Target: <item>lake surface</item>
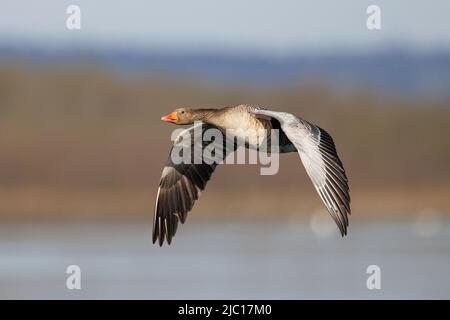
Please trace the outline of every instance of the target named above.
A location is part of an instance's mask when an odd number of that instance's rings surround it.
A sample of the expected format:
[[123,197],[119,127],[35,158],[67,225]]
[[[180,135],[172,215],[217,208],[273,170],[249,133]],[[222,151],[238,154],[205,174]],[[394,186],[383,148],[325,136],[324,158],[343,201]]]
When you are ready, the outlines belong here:
[[[425,225],[422,233],[412,221],[404,221],[352,224],[347,238],[341,238],[335,228],[331,231],[313,224],[284,221],[280,222],[195,222],[191,220],[180,227],[172,245],[161,247],[151,244],[151,222],[136,224],[79,224],[65,225],[53,224],[19,225],[9,224],[0,226],[0,298],[16,299],[20,298],[39,299],[55,298],[68,299],[108,299],[112,298],[141,299],[330,299],[358,298],[362,299],[421,298],[450,298],[450,220],[443,220],[430,229]],[[77,264],[81,269],[81,290],[67,290],[66,285],[66,267]],[[378,265],[381,270],[381,290],[368,290],[366,284],[369,275],[365,272],[369,265]]]

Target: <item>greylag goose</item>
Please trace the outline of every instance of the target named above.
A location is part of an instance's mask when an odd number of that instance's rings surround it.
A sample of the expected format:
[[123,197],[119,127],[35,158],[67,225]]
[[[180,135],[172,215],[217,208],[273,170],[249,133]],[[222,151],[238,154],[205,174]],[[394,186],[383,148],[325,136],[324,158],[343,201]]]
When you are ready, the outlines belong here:
[[[173,143],[172,150],[179,143],[205,148],[208,144],[201,140],[201,135],[197,137],[192,133],[201,126],[201,132],[211,128],[219,129],[222,133],[229,129],[235,129],[252,130],[256,132],[261,129],[269,130],[279,129],[279,153],[298,152],[306,171],[325,206],[338,227],[342,236],[347,235],[348,219],[350,212],[350,200],[348,182],[344,168],[338,156],[332,137],[323,129],[305,120],[285,112],[277,112],[258,107],[247,105],[240,105],[235,107],[228,107],[220,109],[202,109],[180,108],[160,119],[178,125],[187,125],[196,124],[180,133]],[[169,245],[177,230],[178,222],[184,223],[188,212],[192,209],[195,202],[206,185],[216,167],[221,162],[215,161],[187,161],[176,164],[170,156],[163,170],[156,198],[153,226],[153,244],[158,240],[161,247],[165,238]],[[223,148],[222,160],[237,147],[234,143],[232,150]],[[247,149],[252,146],[246,143]]]

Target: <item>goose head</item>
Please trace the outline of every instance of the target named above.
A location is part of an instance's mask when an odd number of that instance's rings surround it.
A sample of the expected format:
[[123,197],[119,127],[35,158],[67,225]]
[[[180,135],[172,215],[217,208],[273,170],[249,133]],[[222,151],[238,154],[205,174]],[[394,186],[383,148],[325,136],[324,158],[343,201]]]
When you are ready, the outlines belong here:
[[190,108],[178,108],[171,113],[161,118],[162,121],[173,123],[179,125],[184,125],[193,124],[196,119],[194,110]]

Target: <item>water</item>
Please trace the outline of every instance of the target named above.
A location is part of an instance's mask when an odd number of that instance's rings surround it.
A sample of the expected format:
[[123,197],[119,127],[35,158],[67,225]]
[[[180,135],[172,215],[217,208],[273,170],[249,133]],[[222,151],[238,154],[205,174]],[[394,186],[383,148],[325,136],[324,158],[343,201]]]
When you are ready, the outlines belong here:
[[[341,238],[336,231],[322,234],[315,232],[306,224],[287,222],[222,222],[198,223],[190,222],[180,227],[172,245],[161,248],[150,243],[150,222],[136,224],[0,225],[0,298],[16,299],[20,298],[37,299],[57,298],[66,299],[107,299],[111,298],[156,299],[336,299],[450,298],[450,221],[441,221],[436,232],[423,237],[410,221],[352,224],[348,238]],[[66,285],[66,267],[73,264],[79,265],[82,271],[81,290],[67,290]],[[368,290],[366,268],[370,265],[378,265],[381,269],[381,290]]]

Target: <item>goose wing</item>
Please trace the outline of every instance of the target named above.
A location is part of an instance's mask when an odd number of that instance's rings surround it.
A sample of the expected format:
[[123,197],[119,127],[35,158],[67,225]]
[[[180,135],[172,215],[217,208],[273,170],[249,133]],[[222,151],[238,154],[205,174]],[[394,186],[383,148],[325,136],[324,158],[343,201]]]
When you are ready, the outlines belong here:
[[273,117],[279,121],[282,129],[286,135],[296,148],[307,173],[320,197],[333,219],[339,227],[342,236],[347,234],[348,220],[348,216],[351,212],[350,207],[350,199],[348,181],[343,165],[339,157],[332,137],[323,129],[302,119],[300,119],[291,114],[282,112],[275,112],[259,108],[254,111],[256,115]]
[[[206,130],[216,128],[212,126],[201,123],[199,123],[180,133],[175,140],[171,150],[169,158],[163,170],[156,198],[153,225],[153,244],[158,240],[160,247],[164,242],[164,238],[170,244],[173,236],[175,235],[179,221],[184,224],[188,212],[192,209],[195,202],[199,197],[201,192],[205,187],[216,167],[220,162],[224,160],[229,153],[226,148],[226,141],[220,144],[221,148],[217,145],[212,145],[218,141],[209,142],[202,138]],[[174,161],[174,154],[182,155],[184,150],[191,150],[191,155],[183,161]],[[203,152],[208,147],[215,147],[214,159],[206,156]],[[203,157],[198,158],[199,154]],[[197,132],[201,133],[199,136]]]

